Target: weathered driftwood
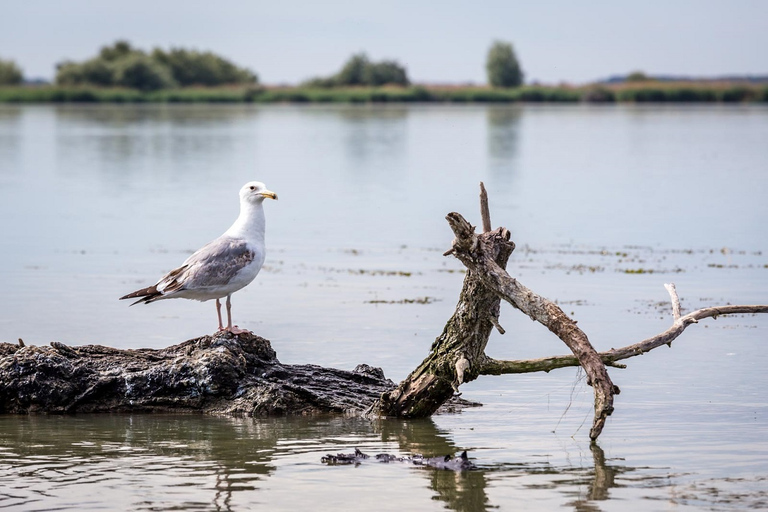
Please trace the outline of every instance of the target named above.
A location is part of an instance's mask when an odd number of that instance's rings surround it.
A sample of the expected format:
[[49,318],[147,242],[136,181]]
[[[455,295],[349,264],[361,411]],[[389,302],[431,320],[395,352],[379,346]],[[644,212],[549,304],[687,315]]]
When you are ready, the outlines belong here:
[[[672,298],[674,323],[666,332],[635,344],[599,354],[590,343],[586,334],[557,305],[532,291],[510,276],[504,268],[514,246],[507,229],[501,227],[492,232],[486,190],[481,182],[481,214],[484,232],[476,235],[473,228],[459,213],[450,213],[446,218],[455,235],[452,247],[445,255],[455,255],[468,269],[455,312],[433,344],[429,355],[412,373],[393,390],[385,393],[367,412],[399,417],[422,417],[433,413],[463,383],[471,381],[481,376],[545,371],[568,366],[581,366],[587,375],[587,381],[594,389],[594,418],[589,437],[594,441],[601,433],[607,418],[614,410],[614,396],[620,389],[612,383],[605,365],[621,367],[616,361],[639,355],[665,344],[669,345],[689,325],[699,319],[726,314],[768,312],[768,305],[728,306],[698,310],[681,317],[679,300],[674,285],[666,285]],[[531,360],[505,361],[492,359],[484,353],[492,327],[505,334],[498,321],[499,306],[502,299],[546,327],[561,339],[573,354]]]
[[[427,359],[394,390],[383,395],[378,406],[381,413],[390,416],[418,417],[432,414],[463,383],[476,379],[492,361],[484,352],[491,329],[495,326],[503,333],[498,321],[500,301],[505,300],[551,330],[570,348],[588,375],[588,382],[595,390],[595,418],[590,435],[595,440],[602,430],[605,420],[613,411],[613,395],[619,391],[613,384],[601,359],[584,334],[558,306],[533,292],[509,276],[504,269],[514,246],[506,227],[475,235],[474,228],[460,214],[453,212],[446,217],[455,235],[451,250],[446,253],[455,255],[468,269],[456,311],[435,342]],[[481,213],[484,227],[487,231],[491,227],[486,190],[481,183]]]
[[280,363],[268,340],[252,334],[235,335],[223,331],[213,336],[205,336],[160,350],[122,350],[101,346],[72,347],[55,342],[48,346],[26,346],[0,343],[0,413],[52,412],[56,413],[138,411],[198,411],[212,413],[239,413],[253,415],[332,413],[359,413],[383,392],[392,388],[395,384],[386,378],[380,369],[361,364],[352,372],[309,365],[284,365]]

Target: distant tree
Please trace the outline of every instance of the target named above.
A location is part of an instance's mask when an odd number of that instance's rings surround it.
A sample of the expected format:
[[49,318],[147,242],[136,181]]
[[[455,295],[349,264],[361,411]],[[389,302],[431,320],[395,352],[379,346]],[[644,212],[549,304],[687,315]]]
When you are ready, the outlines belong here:
[[168,66],[175,81],[181,86],[200,85],[212,86],[224,84],[253,84],[258,82],[257,76],[253,72],[237,66],[228,60],[209,52],[201,52],[179,48],[172,48],[167,52],[157,47],[152,53],[152,58],[158,62]]
[[139,53],[126,56],[115,61],[114,66],[114,85],[138,89],[144,91],[149,91],[174,87],[176,84],[169,68],[151,58],[144,54]]
[[61,85],[86,85],[109,86],[114,84],[114,72],[113,67],[110,63],[99,58],[94,58],[80,63],[66,61],[57,65],[56,82]]
[[510,43],[499,41],[495,41],[488,52],[486,62],[486,67],[488,82],[494,87],[517,87],[523,84],[523,73],[513,48]]
[[0,59],[0,85],[16,85],[22,82],[23,78],[23,73],[17,64],[12,60],[6,60]]
[[309,80],[303,84],[310,87],[360,86],[376,86],[393,84],[406,86],[410,84],[406,69],[394,60],[387,61],[371,62],[364,52],[351,56],[339,72],[329,77],[320,77]]
[[335,87],[339,85],[334,74],[334,76],[328,77],[317,77],[309,79],[305,81],[300,84],[304,87],[315,88],[331,88]]
[[145,53],[140,50],[133,48],[129,42],[125,40],[118,40],[111,46],[103,46],[100,50],[98,57],[104,61],[113,62],[126,57],[132,54],[141,54]]
[[61,85],[85,85],[130,87],[146,91],[178,86],[198,85],[211,86],[233,84],[252,84],[258,81],[254,73],[210,52],[201,52],[179,48],[173,48],[167,52],[157,47],[150,54],[133,47],[128,41],[120,40],[111,45],[103,46],[96,57],[82,62],[65,61],[57,66],[56,82]]
[[649,81],[651,78],[642,71],[634,71],[627,75],[626,80],[628,82],[640,82]]
[[339,85],[365,85],[365,78],[366,70],[371,64],[366,54],[361,53],[354,55],[347,61],[339,72],[335,75],[336,81]]
[[371,63],[363,70],[363,82],[367,85],[376,86],[388,84],[394,84],[406,86],[409,85],[409,82],[405,68],[394,61],[382,61],[377,63]]

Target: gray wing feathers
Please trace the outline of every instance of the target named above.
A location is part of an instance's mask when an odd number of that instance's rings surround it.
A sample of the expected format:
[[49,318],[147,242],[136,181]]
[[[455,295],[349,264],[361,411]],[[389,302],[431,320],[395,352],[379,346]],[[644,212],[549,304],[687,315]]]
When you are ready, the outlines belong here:
[[172,272],[168,275],[171,279],[163,293],[169,293],[173,287],[172,281],[180,282],[181,286],[177,289],[192,289],[223,285],[230,282],[238,272],[248,265],[256,258],[256,254],[249,246],[245,240],[226,237],[222,237],[210,242],[188,258],[179,270],[184,269],[182,275],[171,276]]
[[179,267],[169,272],[154,285],[125,295],[120,299],[139,298],[132,305],[140,302],[148,303],[165,298],[169,298],[178,292],[183,292],[187,290],[194,292],[228,285],[241,270],[260,257],[254,249],[245,240],[228,237],[221,237],[209,243],[193,254]]

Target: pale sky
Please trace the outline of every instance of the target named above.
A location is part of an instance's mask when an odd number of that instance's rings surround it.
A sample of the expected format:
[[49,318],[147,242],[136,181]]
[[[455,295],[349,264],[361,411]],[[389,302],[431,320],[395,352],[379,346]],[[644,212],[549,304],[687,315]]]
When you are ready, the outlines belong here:
[[106,0],[0,0],[0,58],[13,59],[23,68],[26,77],[53,78],[55,63],[65,59],[80,60],[95,55],[100,46],[125,38],[142,49],[176,46],[212,51],[256,72],[264,84],[296,83],[307,78],[334,73],[352,53],[364,51],[373,59],[395,59],[406,67],[412,81],[427,83],[485,83],[484,60],[490,44],[497,39],[513,42],[528,81],[584,83],[639,69],[651,74],[710,76],[729,74],[768,74],[768,0],[646,0],[642,1],[510,0],[445,0],[429,2],[414,0],[362,1],[357,2],[282,0],[260,1],[226,0],[199,2],[192,0],[138,0],[117,2]]

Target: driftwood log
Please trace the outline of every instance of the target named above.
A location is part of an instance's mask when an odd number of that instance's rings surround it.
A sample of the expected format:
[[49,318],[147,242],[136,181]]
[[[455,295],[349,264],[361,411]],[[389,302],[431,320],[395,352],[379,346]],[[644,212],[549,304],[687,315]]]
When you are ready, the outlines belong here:
[[[160,350],[122,350],[101,346],[70,347],[56,342],[44,347],[0,343],[0,413],[57,413],[126,411],[193,411],[224,414],[271,415],[330,413],[409,418],[428,417],[443,408],[471,405],[457,398],[460,386],[481,376],[546,371],[569,366],[582,366],[593,389],[595,413],[589,437],[597,439],[614,407],[614,396],[620,392],[609,376],[606,366],[625,367],[617,362],[641,354],[663,345],[670,345],[689,325],[705,318],[729,314],[768,313],[768,305],[755,305],[711,307],[681,315],[679,298],[674,285],[666,285],[672,301],[673,325],[666,331],[635,344],[605,352],[596,352],[585,333],[557,305],[533,292],[508,274],[504,268],[515,247],[506,228],[491,229],[487,195],[481,183],[481,213],[484,231],[479,234],[459,213],[450,213],[446,218],[456,238],[447,254],[457,257],[468,269],[455,311],[433,344],[428,356],[399,386],[385,378],[381,369],[361,364],[352,372],[309,365],[282,365],[267,340],[252,334],[215,333]],[[484,354],[492,328],[504,333],[498,319],[502,300],[551,330],[570,350],[572,354],[528,360],[495,360]]]
[[5,343],[0,344],[0,413],[34,413],[193,411],[212,413],[235,413],[259,416],[269,415],[360,412],[382,393],[395,385],[377,368],[361,365],[351,372],[310,365],[282,365],[268,340],[252,334],[233,335],[223,332],[212,336],[205,336],[163,349],[120,350],[102,346],[71,347],[55,342],[48,346],[24,346]]

